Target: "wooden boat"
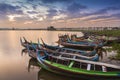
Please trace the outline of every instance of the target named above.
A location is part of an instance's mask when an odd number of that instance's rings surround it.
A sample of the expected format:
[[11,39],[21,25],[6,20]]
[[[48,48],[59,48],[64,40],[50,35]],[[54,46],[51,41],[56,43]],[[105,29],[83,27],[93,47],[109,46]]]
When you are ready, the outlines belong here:
[[[97,36],[89,36],[86,38],[85,36],[79,37],[78,38],[76,34],[71,34],[71,36],[70,38],[68,34],[64,34],[66,35],[58,35],[58,37],[63,39],[64,40],[70,40],[74,42],[83,42],[81,41],[86,42],[96,42],[97,43],[98,42],[99,43],[104,41],[100,38],[95,37]],[[106,41],[106,40],[105,39],[105,41]]]
[[68,42],[64,42],[60,41],[62,42],[58,42],[58,44],[68,48],[78,49],[87,50],[93,50],[95,46],[96,48],[96,45],[99,49],[100,48],[103,46],[102,42],[99,46],[97,44],[87,43],[86,42],[84,43],[81,42],[81,43]]
[[91,78],[101,78],[105,79],[105,78],[109,80],[109,79],[114,78],[112,79],[118,78],[119,80],[120,76],[120,66],[109,64],[104,63],[100,62],[96,62],[83,60],[78,59],[75,57],[67,57],[52,55],[50,55],[46,52],[42,50],[41,50],[37,52],[37,60],[39,61],[39,65],[43,68],[49,71],[60,74],[70,76],[77,77],[81,76],[88,77],[89,80],[89,76]]
[[76,49],[74,48],[81,49],[86,49],[84,50],[89,49],[91,50],[95,48],[94,47],[98,46],[96,47],[100,48],[103,47],[106,42],[102,43],[104,42],[97,42],[83,41],[77,42],[71,41],[68,37],[68,39],[59,38],[58,42],[56,42],[60,45],[61,45],[65,47],[72,48]]
[[72,49],[66,48],[57,47],[51,46],[48,45],[43,42],[44,47],[43,45],[41,49],[46,51],[50,54],[55,54],[61,56],[59,55],[64,56],[70,56],[71,57],[76,56],[80,59],[89,60],[94,61],[98,61],[99,59],[99,57],[97,53],[96,55],[96,50],[92,51],[88,53],[85,51]]
[[73,78],[69,77],[65,76],[67,77],[60,75],[58,75],[54,73],[48,71],[42,68],[41,67],[38,62],[37,59],[31,58],[29,60],[27,70],[28,68],[28,72],[32,72],[33,70],[37,68],[37,70],[40,70],[38,71],[37,80],[57,80],[55,79],[60,80],[64,79],[67,80],[74,80],[72,79],[77,80],[78,80],[78,78],[74,78],[72,77]]
[[38,45],[47,50],[54,52],[59,52],[66,53],[70,53],[79,54],[85,56],[90,56],[88,57],[93,56],[96,54],[97,54],[96,48],[98,47],[95,47],[93,51],[86,51],[75,49],[68,48],[56,46],[51,46],[47,44],[41,39],[42,43],[42,46],[38,41]]
[[37,55],[36,54],[36,48],[32,46],[34,45],[31,46],[27,45],[27,51],[29,56],[36,59]]
[[71,37],[71,41],[78,42],[82,41],[86,41],[95,42],[95,40],[91,39],[88,37],[86,38],[85,36],[79,37],[78,38],[76,34],[72,34]]
[[[50,48],[43,47],[43,45],[40,49],[39,47],[39,50],[43,50],[47,52],[52,55],[53,54],[57,55],[61,56],[59,55],[64,56],[69,56],[67,57],[71,56],[70,57],[76,56],[77,58],[86,60],[97,61],[99,60],[99,58],[98,54],[97,54],[93,56],[84,56],[80,54],[83,54],[81,50],[81,53],[80,51],[75,53],[76,52],[72,53],[74,52],[66,52],[65,51],[66,50],[66,51],[71,51],[66,49],[65,48],[65,50],[64,49],[63,48],[59,48],[59,46],[57,50],[54,50],[57,48],[53,46],[47,46]],[[31,57],[36,58],[36,47],[35,49],[33,44],[33,50],[29,49],[29,44],[27,48],[28,52],[28,55]],[[49,49],[52,48],[54,49]],[[60,50],[61,50],[62,50],[61,52]],[[64,51],[63,53],[63,51],[63,49]],[[84,54],[85,54],[85,53],[84,52]]]

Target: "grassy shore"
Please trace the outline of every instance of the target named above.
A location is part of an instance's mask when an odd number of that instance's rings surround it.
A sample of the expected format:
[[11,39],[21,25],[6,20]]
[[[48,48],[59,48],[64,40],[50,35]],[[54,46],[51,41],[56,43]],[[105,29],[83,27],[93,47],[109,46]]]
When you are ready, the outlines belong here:
[[[101,35],[105,35],[109,37],[120,37],[120,30],[64,30],[67,31],[71,31],[76,32],[74,31],[80,32],[78,31],[85,33],[87,33],[90,34],[88,33],[92,34]],[[113,47],[109,49],[116,51],[118,53],[114,56],[109,57],[112,59],[119,60],[120,60],[120,44],[116,43],[112,43],[111,47],[112,46]],[[59,31],[59,30],[58,29],[58,31]],[[60,29],[60,31],[61,31],[61,30]],[[62,31],[63,31],[63,30],[62,29]]]
[[116,43],[113,43],[112,46],[111,50],[114,50],[118,53],[114,56],[111,56],[110,59],[120,60],[120,44]]
[[[85,31],[87,32],[98,35],[102,35],[111,36],[120,37],[120,30],[105,30],[101,31]],[[112,43],[111,47],[112,46],[113,47],[108,50],[113,50],[117,52],[118,53],[114,56],[111,56],[110,59],[120,60],[120,44],[118,43],[114,43],[116,42]]]
[[120,30],[103,30],[101,31],[95,30],[93,31],[86,31],[84,32],[89,32],[94,34],[101,35],[114,36],[120,37]]

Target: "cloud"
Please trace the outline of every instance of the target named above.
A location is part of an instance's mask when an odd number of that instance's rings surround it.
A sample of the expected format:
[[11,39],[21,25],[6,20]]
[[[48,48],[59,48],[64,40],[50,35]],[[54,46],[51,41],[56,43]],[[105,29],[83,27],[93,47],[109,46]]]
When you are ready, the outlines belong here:
[[44,19],[44,17],[40,17],[37,21],[43,21]]
[[[47,18],[49,20],[56,19],[54,18],[58,19],[58,16],[57,18],[55,17],[60,15],[62,20],[63,18],[64,20],[63,15],[63,14],[68,16],[69,13],[72,17],[72,14],[74,16],[76,14],[79,13],[80,10],[86,8],[86,6],[84,6],[78,3],[75,3],[74,0],[32,0],[27,0],[27,2],[29,1],[30,3],[25,3],[25,1],[23,2],[15,2],[15,4],[14,5],[10,3],[9,4],[7,3],[0,3],[0,14],[4,14],[4,16],[12,14],[21,14],[25,16],[23,17],[27,17],[25,18],[29,17],[29,19],[33,20],[33,19],[37,21],[45,20]],[[61,3],[58,3],[58,4],[58,5],[52,5],[52,3],[58,2],[68,2],[69,1],[70,5],[69,5],[66,3],[64,5],[63,4]],[[62,9],[65,5],[66,8],[64,10]],[[42,19],[41,17],[43,17],[46,16],[48,17]],[[62,4],[63,5],[63,6],[61,6],[59,4],[60,4]],[[49,4],[45,4],[45,2],[47,3]],[[74,11],[74,15],[73,14],[73,13]],[[3,8],[4,6],[4,10]]]
[[94,13],[94,15],[99,14],[104,14],[108,12],[109,11],[111,11],[120,10],[120,6],[114,7],[116,6],[112,7],[114,6],[110,7],[108,7],[104,9],[102,9]]
[[[95,11],[96,12],[91,12],[90,14],[90,12],[79,15],[79,18],[82,20],[86,21],[93,20],[107,18],[105,19],[112,17],[116,17],[114,18],[120,17],[118,12],[120,11],[120,7],[118,6],[110,6],[112,7],[108,7]],[[117,13],[115,12],[118,11]]]
[[120,19],[120,13],[115,14],[111,15],[112,16],[116,17],[116,18]]
[[29,2],[34,1],[39,1],[37,0],[27,0],[28,2],[31,1]]
[[30,24],[34,22],[31,21],[25,21],[24,24]]
[[2,15],[7,14],[12,14],[16,13],[17,14],[21,14],[22,12],[20,9],[19,11],[20,7],[18,6],[13,6],[9,4],[4,3],[0,3],[0,14],[4,14]]
[[[0,2],[0,20],[3,20],[3,18],[10,21],[26,22],[26,23],[24,24],[30,24],[32,20],[33,25],[35,21],[36,22],[38,23],[47,22],[55,22],[59,21],[61,22],[69,20],[70,21],[69,23],[75,22],[79,22],[80,21],[81,23],[87,21],[98,20],[102,20],[104,17],[107,21],[107,19],[112,18],[116,19],[114,18],[120,19],[120,6],[118,5],[109,5],[106,2],[104,5],[104,1],[99,4],[98,5],[99,1],[93,5],[92,1],[95,1],[93,0],[89,3],[88,3],[89,1],[71,0],[20,0],[22,1],[16,0],[12,1],[10,0],[6,0],[6,2],[4,2],[4,0],[1,1],[3,2]],[[20,16],[15,16],[17,15],[22,15]],[[107,5],[105,5],[106,3]],[[27,22],[25,21],[29,21]]]
[[96,15],[101,15],[108,14],[111,10],[112,12],[115,11],[120,10],[120,6],[113,6],[105,8],[104,8],[91,13],[89,13],[83,14],[83,16]]
[[76,2],[73,3],[67,7],[67,11],[73,14],[73,13],[80,12],[80,10],[88,8],[87,7],[87,6],[79,4],[80,3],[74,3]]
[[[12,6],[14,5],[4,3],[0,3],[0,20],[7,20],[8,18],[7,14],[8,15],[15,14],[19,14],[19,15],[23,14],[23,11],[19,9],[22,7],[16,6]],[[10,21],[14,21],[14,18],[11,17],[11,20],[9,17]]]
[[82,19],[85,21],[93,21],[94,19],[94,21],[98,20],[102,20],[105,19],[103,20],[112,19],[120,19],[120,13],[116,13],[118,14],[105,15],[91,15],[91,16],[79,18]]
[[32,14],[37,14],[39,12],[33,11],[27,11],[27,13]]
[[57,15],[58,11],[55,9],[51,9],[47,10],[48,14],[46,15],[50,18],[52,18],[52,17]]
[[53,20],[57,20],[66,18],[68,16],[64,14],[60,14],[60,15],[53,16]]
[[27,0],[28,2],[41,1],[44,3],[49,3],[62,2],[66,2],[75,1],[73,0]]
[[7,16],[9,20],[9,21],[14,22],[12,21],[16,21],[15,18],[22,17],[22,15],[7,15]]

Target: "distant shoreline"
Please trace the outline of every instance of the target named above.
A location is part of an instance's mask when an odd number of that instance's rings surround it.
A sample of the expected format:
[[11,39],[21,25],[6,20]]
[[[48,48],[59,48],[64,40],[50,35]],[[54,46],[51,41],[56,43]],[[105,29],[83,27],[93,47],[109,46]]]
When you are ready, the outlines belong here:
[[46,29],[0,29],[1,30],[48,30]]
[[13,27],[9,28],[11,27],[8,27],[4,28],[6,27],[1,27],[0,30],[42,30],[55,31],[98,31],[111,30],[120,30],[120,26],[112,27],[65,27],[57,28],[53,26],[50,26],[46,28],[17,28]]
[[113,30],[120,30],[120,27],[85,27],[71,28],[67,28],[69,27],[63,28],[56,28],[53,26],[49,26],[51,27],[43,28],[13,28],[15,27],[9,28],[2,28],[4,27],[0,28],[0,30],[42,30],[55,31],[101,31],[110,30],[108,31]]
[[104,27],[99,28],[93,27],[94,28],[90,27],[92,28],[0,28],[0,30],[42,30],[55,31],[102,31],[109,30],[107,31],[116,30],[120,30],[120,27],[112,28],[114,27],[106,28],[102,28]]

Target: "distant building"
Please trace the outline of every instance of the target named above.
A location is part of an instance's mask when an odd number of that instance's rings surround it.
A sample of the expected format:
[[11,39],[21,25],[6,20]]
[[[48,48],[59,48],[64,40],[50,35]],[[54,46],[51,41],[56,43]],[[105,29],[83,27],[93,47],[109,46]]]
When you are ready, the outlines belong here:
[[46,28],[48,29],[46,30],[55,30],[57,29],[53,27],[55,26],[51,26]]

